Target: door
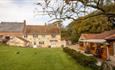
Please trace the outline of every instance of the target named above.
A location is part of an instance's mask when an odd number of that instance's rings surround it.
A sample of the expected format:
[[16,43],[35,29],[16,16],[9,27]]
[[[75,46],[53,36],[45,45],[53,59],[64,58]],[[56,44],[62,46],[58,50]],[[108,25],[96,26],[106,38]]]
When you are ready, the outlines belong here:
[[51,42],[51,47],[56,47],[56,43],[55,42]]
[[51,46],[52,47],[57,47],[56,42],[57,44],[57,40],[50,40]]

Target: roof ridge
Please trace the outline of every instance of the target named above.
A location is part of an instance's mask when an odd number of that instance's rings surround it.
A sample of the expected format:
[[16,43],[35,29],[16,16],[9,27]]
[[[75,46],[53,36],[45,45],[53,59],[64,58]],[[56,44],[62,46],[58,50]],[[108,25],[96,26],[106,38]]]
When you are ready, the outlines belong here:
[[8,23],[25,23],[23,22],[1,22],[1,24],[5,23],[3,24]]

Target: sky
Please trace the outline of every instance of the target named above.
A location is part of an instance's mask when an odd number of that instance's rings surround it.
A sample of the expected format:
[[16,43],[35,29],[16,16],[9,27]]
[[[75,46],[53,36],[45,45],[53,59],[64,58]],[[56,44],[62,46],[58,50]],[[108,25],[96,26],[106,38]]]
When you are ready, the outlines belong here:
[[27,24],[38,25],[42,25],[46,23],[50,20],[53,18],[51,18],[47,15],[41,15],[40,13],[38,14],[36,10],[37,7],[37,10],[42,11],[42,8],[41,7],[36,5],[37,4],[34,4],[38,2],[42,0],[0,0],[0,21],[3,22],[24,22],[22,21],[26,20]]
[[[42,15],[42,13],[38,13],[38,11],[42,11],[42,7],[41,7],[37,5],[35,4],[39,2],[44,2],[41,0],[0,0],[0,22],[23,22],[25,19],[27,23],[25,24],[32,25],[44,25],[46,23],[50,23],[48,21],[52,20],[54,18],[52,18],[47,15]],[[69,24],[72,20],[65,20],[63,23],[65,26]],[[61,4],[60,2],[59,4]]]

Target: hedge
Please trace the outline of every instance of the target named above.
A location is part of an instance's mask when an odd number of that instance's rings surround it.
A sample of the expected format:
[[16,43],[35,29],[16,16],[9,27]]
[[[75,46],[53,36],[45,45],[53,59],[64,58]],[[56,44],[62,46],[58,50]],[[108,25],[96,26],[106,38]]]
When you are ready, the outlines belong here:
[[97,61],[96,58],[95,58],[91,56],[87,56],[81,53],[67,47],[65,47],[64,46],[63,51],[70,55],[73,59],[75,59],[76,62],[84,66],[87,66],[93,69],[94,70],[98,70],[99,67],[96,65]]

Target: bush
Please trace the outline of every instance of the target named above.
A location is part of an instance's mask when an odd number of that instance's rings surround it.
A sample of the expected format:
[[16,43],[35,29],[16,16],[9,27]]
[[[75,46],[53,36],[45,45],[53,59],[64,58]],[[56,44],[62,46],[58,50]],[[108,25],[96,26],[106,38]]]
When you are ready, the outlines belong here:
[[63,51],[70,55],[73,59],[76,59],[74,60],[82,65],[87,66],[93,69],[93,70],[97,70],[98,66],[96,65],[97,61],[96,58],[95,58],[91,56],[87,56],[83,54],[81,54],[81,53],[67,47],[65,47],[64,46]]

